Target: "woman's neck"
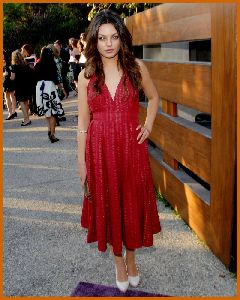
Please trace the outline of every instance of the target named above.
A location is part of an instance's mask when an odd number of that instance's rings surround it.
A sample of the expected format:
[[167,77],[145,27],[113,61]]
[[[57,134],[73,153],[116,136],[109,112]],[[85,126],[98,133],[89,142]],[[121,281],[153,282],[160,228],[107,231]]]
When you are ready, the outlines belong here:
[[108,69],[112,68],[115,69],[113,68],[118,68],[118,55],[116,55],[116,56],[112,58],[108,58],[102,57],[101,60],[102,58],[103,67],[104,69]]

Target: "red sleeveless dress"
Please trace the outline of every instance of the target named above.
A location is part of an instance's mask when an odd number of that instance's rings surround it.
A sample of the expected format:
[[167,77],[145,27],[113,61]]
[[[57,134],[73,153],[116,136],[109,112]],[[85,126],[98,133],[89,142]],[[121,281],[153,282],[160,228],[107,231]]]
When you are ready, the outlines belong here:
[[149,162],[147,140],[138,145],[137,136],[140,130],[135,130],[139,124],[138,116],[139,112],[139,97],[128,77],[122,77],[118,85],[113,100],[106,85],[102,86],[101,93],[96,95],[93,86],[96,79],[93,75],[88,84],[87,92],[89,108],[92,114],[92,119],[88,128],[86,144],[86,156],[87,178],[91,195],[89,199],[84,195],[81,222],[81,226],[88,229],[87,243],[98,242],[98,251],[106,251],[108,244],[112,244],[114,254],[121,254],[123,244],[128,249],[153,246],[153,234],[160,232],[161,228],[156,203],[153,181]]

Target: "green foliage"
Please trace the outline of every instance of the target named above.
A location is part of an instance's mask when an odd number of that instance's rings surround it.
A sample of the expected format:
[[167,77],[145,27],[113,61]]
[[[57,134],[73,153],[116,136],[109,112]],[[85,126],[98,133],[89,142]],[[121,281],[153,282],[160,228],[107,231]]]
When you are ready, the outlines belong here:
[[80,33],[86,31],[90,21],[95,15],[99,11],[103,9],[111,9],[121,15],[123,18],[151,7],[158,4],[142,3],[91,3],[87,4],[79,3],[3,3],[4,24],[3,33],[4,49],[11,51],[21,47],[23,44],[27,43],[31,45],[35,48],[35,52],[39,54],[41,48],[45,45],[53,42],[58,38],[66,46],[70,37],[79,38]]
[[88,20],[91,21],[94,16],[100,11],[104,9],[110,9],[118,13],[123,18],[127,17],[136,13],[143,11],[159,4],[147,3],[89,3],[87,7],[91,7],[91,10],[88,15]]
[[163,196],[163,195],[159,193],[159,192],[155,187],[155,194],[158,201],[162,202],[165,206],[166,207],[170,207],[170,205]]
[[68,4],[62,3],[40,4],[29,4],[9,3],[4,5],[4,48],[12,51],[27,43],[31,44],[38,53],[44,45],[54,42],[54,40],[59,39],[64,43],[67,44],[69,38],[72,37],[79,38],[80,33],[85,31],[89,23],[86,17],[90,9],[88,8],[86,4]]
[[164,204],[165,207],[169,207],[173,212],[175,215],[175,217],[181,219],[181,215],[172,207],[171,206],[163,196],[163,195],[159,193],[159,192],[155,187],[155,191],[156,199]]

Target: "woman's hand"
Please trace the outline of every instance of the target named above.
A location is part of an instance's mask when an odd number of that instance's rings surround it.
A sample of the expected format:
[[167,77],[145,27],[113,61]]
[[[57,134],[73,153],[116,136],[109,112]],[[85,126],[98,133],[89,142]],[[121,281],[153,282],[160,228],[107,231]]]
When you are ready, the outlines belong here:
[[87,171],[86,168],[86,164],[84,163],[80,163],[79,166],[79,173],[81,186],[83,187],[86,180]]
[[139,144],[143,143],[149,136],[151,132],[152,129],[151,129],[145,125],[144,126],[138,125],[136,129],[137,130],[141,129],[141,130],[138,135],[137,138]]

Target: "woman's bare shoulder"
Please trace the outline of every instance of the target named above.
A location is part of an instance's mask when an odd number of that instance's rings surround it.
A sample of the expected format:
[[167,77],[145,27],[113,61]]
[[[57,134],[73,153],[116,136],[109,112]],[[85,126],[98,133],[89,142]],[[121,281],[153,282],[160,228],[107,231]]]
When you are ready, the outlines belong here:
[[85,78],[85,67],[84,70],[83,68],[79,74],[78,78],[78,82],[83,86],[87,87],[90,80],[90,79]]
[[146,70],[146,66],[144,62],[142,62],[144,61],[138,58],[135,58],[135,60],[139,66],[142,73],[143,72]]

